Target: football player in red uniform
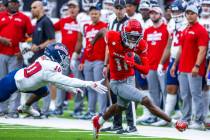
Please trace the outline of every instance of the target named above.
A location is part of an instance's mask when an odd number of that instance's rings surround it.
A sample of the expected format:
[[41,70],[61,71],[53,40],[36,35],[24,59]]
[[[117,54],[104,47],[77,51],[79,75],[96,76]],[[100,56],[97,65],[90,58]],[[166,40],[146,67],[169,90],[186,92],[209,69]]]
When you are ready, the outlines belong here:
[[[173,120],[160,109],[152,103],[148,97],[141,93],[141,91],[135,88],[134,81],[135,83],[134,76],[134,68],[138,70],[143,74],[147,74],[149,70],[148,60],[147,55],[147,45],[146,41],[142,39],[142,28],[140,23],[137,20],[133,19],[125,23],[121,32],[109,31],[106,34],[106,42],[108,47],[109,53],[109,63],[111,80],[110,81],[110,86],[112,90],[117,96],[117,103],[112,105],[104,114],[103,116],[94,116],[92,120],[93,122],[93,126],[94,130],[93,130],[95,138],[98,138],[98,133],[104,122],[108,120],[112,116],[120,113],[126,109],[128,103],[131,101],[139,102],[150,110],[150,112],[167,121],[168,122],[172,122],[176,127],[180,131],[184,131],[187,127],[187,123],[180,121]],[[134,55],[138,55],[140,59],[140,64],[134,61]]]

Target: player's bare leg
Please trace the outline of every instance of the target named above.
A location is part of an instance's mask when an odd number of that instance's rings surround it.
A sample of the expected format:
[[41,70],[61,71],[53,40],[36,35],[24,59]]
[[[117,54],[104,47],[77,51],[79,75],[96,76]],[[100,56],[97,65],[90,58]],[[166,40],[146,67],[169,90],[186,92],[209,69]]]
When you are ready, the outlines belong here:
[[148,108],[148,109],[150,112],[158,117],[159,117],[168,122],[171,122],[172,120],[169,116],[158,107],[152,103],[152,102],[148,97],[144,97],[141,103],[143,105],[147,108]]
[[[187,123],[180,121],[175,120],[170,118],[167,114],[158,107],[152,103],[152,102],[148,97],[144,97],[141,103],[143,105],[147,108],[148,108],[151,113],[157,116],[170,123],[171,123],[175,124],[176,128],[180,131],[184,131],[187,127]],[[126,108],[120,106],[116,104],[113,104],[104,114],[103,116],[97,116],[93,117],[92,122],[93,120],[94,134],[94,135],[96,139],[98,138],[98,134],[101,127],[108,119],[114,115],[121,113],[122,111],[126,109]]]

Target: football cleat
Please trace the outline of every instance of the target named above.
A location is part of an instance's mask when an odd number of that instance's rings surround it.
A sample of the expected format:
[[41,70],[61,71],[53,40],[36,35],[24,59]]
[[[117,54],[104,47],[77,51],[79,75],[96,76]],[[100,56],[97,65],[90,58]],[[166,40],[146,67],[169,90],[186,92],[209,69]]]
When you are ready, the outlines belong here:
[[199,130],[203,131],[207,130],[206,129],[203,123],[192,122],[189,126],[188,128],[191,129]]
[[30,115],[36,117],[40,116],[40,113],[36,110],[31,107],[31,106],[22,105],[18,107],[17,111],[20,113],[25,113]]
[[179,131],[181,132],[185,131],[188,127],[188,126],[187,122],[182,121],[178,120],[175,124],[175,128]]
[[101,125],[99,123],[99,117],[101,116],[96,115],[98,116],[94,116],[92,119],[93,127],[93,135],[94,139],[98,139],[99,129],[100,131]]

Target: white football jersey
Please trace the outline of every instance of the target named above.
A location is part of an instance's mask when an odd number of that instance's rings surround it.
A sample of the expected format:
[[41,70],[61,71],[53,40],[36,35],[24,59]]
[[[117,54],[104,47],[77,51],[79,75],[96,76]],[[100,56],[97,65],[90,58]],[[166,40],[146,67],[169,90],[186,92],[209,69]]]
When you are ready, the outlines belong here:
[[87,83],[86,81],[82,81],[78,79],[68,77],[64,75],[62,75],[62,70],[60,64],[47,59],[46,58],[45,56],[40,56],[35,62],[29,66],[25,68],[23,68],[17,71],[17,72],[15,75],[15,79],[16,85],[19,91],[24,92],[34,91],[40,88],[45,86],[49,83],[50,83],[58,87],[59,88],[69,91],[73,91],[74,88],[83,87],[87,87]]
[[186,19],[184,19],[182,23],[176,24],[175,23],[174,19],[171,19],[168,24],[167,26],[169,33],[170,34],[172,38],[172,42],[170,52],[172,58],[176,58],[179,48],[181,44],[180,39],[182,35],[183,30],[187,27],[187,23],[188,24]]
[[144,25],[145,27],[144,22],[142,16],[140,13],[136,13],[132,16],[129,16],[126,14],[129,19],[134,19],[138,20],[141,24],[141,25],[144,30]]
[[82,43],[84,49],[86,45],[86,40],[84,36],[85,35],[85,31],[86,25],[93,23],[92,22],[89,15],[87,13],[83,12],[82,12],[78,14],[77,19],[78,24],[80,29],[81,34],[82,32],[83,38],[83,42]]
[[[113,15],[115,15],[114,12],[110,10],[104,9],[101,10],[101,15],[100,20],[106,23],[110,23],[112,21],[113,17]],[[117,16],[114,17],[115,18]]]

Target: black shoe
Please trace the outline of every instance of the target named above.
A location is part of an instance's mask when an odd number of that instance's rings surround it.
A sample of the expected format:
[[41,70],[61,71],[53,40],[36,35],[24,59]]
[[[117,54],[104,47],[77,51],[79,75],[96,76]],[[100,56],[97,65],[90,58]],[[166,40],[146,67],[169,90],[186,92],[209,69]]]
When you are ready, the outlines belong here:
[[46,114],[45,114],[41,114],[40,117],[40,119],[46,119],[50,116]]
[[57,108],[51,113],[54,115],[63,115],[63,109],[59,108]]
[[95,114],[96,113],[91,112],[87,112],[87,113],[83,115],[80,119],[89,120],[91,120],[93,116],[94,118]]
[[110,127],[104,128],[103,128],[99,131],[103,132],[112,131],[110,132],[117,131],[123,130],[123,127],[121,126],[113,126],[115,127],[111,126]]
[[49,116],[49,114],[45,113],[41,113],[40,116],[38,116],[32,117],[35,119],[47,119]]
[[74,112],[70,114],[70,116],[76,119],[82,119],[80,118],[84,117],[83,112]]
[[0,112],[0,117],[3,117],[9,113],[6,112]]
[[17,112],[14,112],[6,114],[6,118],[19,118],[19,114]]
[[127,129],[123,130],[125,129],[119,130],[115,133],[119,134],[128,133],[137,132],[137,130],[136,126],[128,126]]

